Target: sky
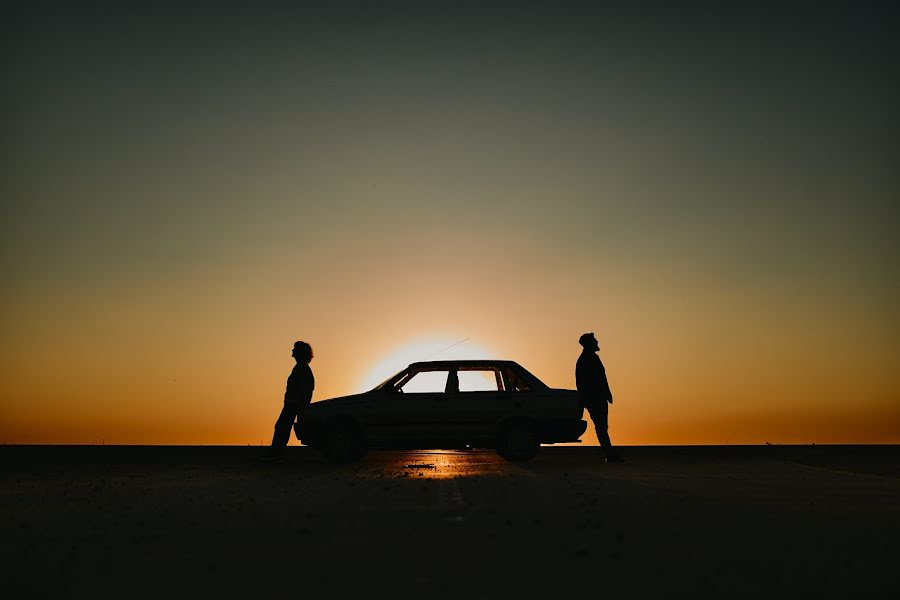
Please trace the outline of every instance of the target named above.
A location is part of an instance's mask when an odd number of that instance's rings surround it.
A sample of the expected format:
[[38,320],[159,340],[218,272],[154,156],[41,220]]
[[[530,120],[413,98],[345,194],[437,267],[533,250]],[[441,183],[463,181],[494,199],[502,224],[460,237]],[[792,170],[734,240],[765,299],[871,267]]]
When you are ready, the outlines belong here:
[[[362,391],[383,375],[465,339],[437,358],[491,357],[516,360],[550,386],[573,389],[580,334],[595,331],[615,399],[609,431],[616,444],[900,443],[900,286],[897,231],[900,194],[900,11],[890,2],[695,3],[389,2],[9,2],[2,10],[0,124],[0,443],[155,444],[268,444],[298,338],[313,344],[316,401]],[[597,443],[590,427],[583,443]]]

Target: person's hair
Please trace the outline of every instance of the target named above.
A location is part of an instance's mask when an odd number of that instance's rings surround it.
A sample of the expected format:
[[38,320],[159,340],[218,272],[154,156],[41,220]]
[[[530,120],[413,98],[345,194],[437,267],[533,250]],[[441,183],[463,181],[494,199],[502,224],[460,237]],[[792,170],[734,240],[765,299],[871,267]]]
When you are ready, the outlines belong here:
[[310,344],[306,342],[302,341],[296,341],[293,348],[300,350],[303,356],[307,357],[307,362],[313,358],[313,350]]
[[586,333],[579,337],[579,342],[581,346],[585,347],[597,341],[596,340],[593,332],[589,332],[591,333]]

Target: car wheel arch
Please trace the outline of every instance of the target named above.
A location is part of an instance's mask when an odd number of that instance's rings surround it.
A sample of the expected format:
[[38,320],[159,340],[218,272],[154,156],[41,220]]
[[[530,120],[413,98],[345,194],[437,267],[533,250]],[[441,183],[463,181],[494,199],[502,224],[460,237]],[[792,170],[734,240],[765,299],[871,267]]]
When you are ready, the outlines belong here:
[[498,425],[496,436],[496,451],[503,458],[516,461],[529,460],[534,457],[540,446],[540,439],[536,420],[526,417],[518,416],[502,420]]

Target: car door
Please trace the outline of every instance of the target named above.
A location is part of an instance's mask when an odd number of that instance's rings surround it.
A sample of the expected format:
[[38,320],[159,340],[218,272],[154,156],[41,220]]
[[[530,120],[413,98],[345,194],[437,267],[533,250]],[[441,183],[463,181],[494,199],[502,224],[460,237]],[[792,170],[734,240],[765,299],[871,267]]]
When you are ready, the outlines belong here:
[[371,441],[389,446],[427,447],[429,440],[439,439],[446,435],[447,422],[446,417],[447,396],[445,391],[449,370],[443,369],[414,371],[399,381],[395,387],[386,391],[380,400],[375,423],[370,429],[369,437]]
[[495,436],[497,423],[509,410],[509,394],[504,392],[499,370],[495,368],[482,366],[470,367],[461,366],[458,371],[458,390],[448,394],[447,403],[447,412],[450,430],[455,438],[460,440],[491,439]]

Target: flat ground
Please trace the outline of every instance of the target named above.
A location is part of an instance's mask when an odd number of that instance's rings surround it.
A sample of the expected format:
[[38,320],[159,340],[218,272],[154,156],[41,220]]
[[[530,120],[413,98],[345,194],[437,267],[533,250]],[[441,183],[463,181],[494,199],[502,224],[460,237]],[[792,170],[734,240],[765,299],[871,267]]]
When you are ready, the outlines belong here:
[[353,465],[330,465],[308,448],[290,448],[284,462],[269,465],[253,462],[259,447],[45,447],[1,446],[0,455],[0,544],[5,598],[34,597],[167,597],[276,595],[314,598],[379,597],[411,598],[692,597],[900,597],[900,446],[624,447],[628,465],[606,465],[596,448],[545,448],[533,462],[511,465],[490,452],[378,452]]

